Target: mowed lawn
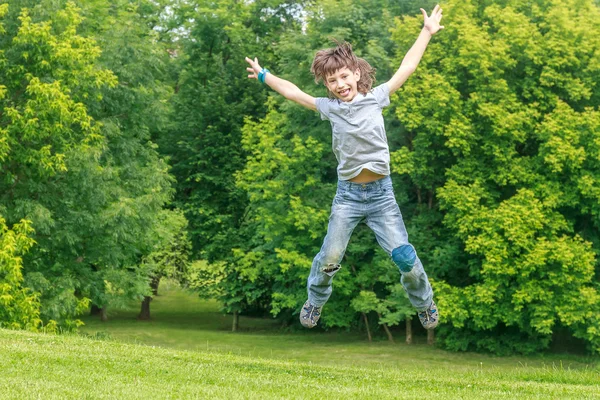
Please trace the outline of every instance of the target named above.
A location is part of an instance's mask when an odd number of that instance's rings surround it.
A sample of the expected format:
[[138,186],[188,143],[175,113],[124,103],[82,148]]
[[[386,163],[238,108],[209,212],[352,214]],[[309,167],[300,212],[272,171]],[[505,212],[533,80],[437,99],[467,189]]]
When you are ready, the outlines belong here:
[[215,303],[202,301],[174,286],[162,285],[160,294],[152,303],[152,321],[137,321],[138,303],[130,309],[110,314],[108,322],[102,323],[95,317],[85,318],[84,335],[52,335],[0,330],[0,399],[81,398],[163,399],[167,398],[272,399],[286,398],[329,399],[421,398],[454,399],[482,398],[569,399],[600,398],[600,358],[568,355],[543,355],[532,357],[498,357],[469,353],[451,353],[423,344],[422,336],[415,345],[405,345],[399,335],[395,344],[381,339],[369,344],[363,335],[317,331],[285,332],[271,319],[241,318],[239,332],[231,333],[231,317],[221,315]]

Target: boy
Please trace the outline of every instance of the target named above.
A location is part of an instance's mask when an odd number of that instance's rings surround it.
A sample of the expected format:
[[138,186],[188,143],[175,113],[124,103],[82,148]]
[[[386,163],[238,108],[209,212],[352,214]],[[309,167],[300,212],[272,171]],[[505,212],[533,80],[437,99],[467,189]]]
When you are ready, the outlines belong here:
[[322,308],[331,295],[333,277],[338,270],[353,229],[363,219],[374,232],[379,243],[391,257],[400,270],[402,283],[412,304],[417,310],[422,325],[427,329],[434,329],[438,323],[438,313],[427,276],[413,246],[408,241],[408,237],[392,188],[389,165],[389,152],[382,114],[382,109],[389,104],[389,96],[400,88],[417,67],[431,37],[441,29],[442,10],[437,4],[429,17],[423,8],[424,26],[415,43],[405,56],[398,70],[389,81],[371,90],[373,79],[373,69],[366,61],[355,56],[349,44],[343,43],[334,48],[318,51],[311,68],[317,83],[323,79],[330,98],[315,98],[305,93],[292,83],[274,76],[266,69],[261,68],[257,59],[245,58],[250,65],[248,78],[258,79],[288,99],[308,108],[319,112],[322,119],[331,121],[333,134],[332,147],[338,162],[338,188],[333,203],[327,233],[320,251],[314,258],[307,285],[308,299],[300,312],[300,321],[307,329],[316,326],[321,314]]

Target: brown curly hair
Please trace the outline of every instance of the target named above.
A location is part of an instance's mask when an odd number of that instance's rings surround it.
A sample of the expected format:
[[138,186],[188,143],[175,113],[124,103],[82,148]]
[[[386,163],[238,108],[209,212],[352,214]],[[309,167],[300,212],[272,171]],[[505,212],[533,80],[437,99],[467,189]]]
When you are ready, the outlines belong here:
[[[336,47],[318,51],[315,56],[311,68],[311,72],[314,76],[317,84],[321,81],[325,82],[327,76],[331,75],[340,69],[345,67],[353,71],[360,69],[360,78],[357,84],[357,90],[364,95],[370,90],[375,82],[375,69],[365,60],[356,56],[353,52],[351,44],[347,42],[340,42],[333,40],[337,45]],[[335,96],[328,89],[328,96],[334,98]]]

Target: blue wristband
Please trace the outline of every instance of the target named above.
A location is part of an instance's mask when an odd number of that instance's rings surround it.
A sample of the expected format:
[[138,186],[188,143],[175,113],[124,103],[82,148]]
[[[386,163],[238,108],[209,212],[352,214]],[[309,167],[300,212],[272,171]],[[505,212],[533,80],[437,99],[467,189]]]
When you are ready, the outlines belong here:
[[271,71],[267,70],[269,69],[264,68],[259,72],[258,77],[258,79],[261,83],[265,83],[266,74]]

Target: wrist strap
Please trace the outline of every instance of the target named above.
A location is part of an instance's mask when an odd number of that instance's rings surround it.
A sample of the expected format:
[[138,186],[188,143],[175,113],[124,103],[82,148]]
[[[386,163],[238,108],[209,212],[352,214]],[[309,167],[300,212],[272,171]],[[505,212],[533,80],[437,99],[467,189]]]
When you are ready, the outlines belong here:
[[266,74],[270,72],[268,69],[264,68],[259,72],[258,76],[258,80],[262,83],[265,83]]

